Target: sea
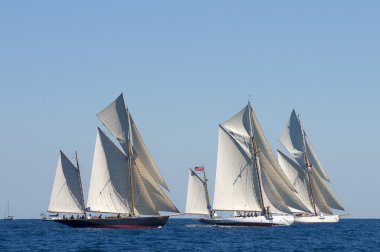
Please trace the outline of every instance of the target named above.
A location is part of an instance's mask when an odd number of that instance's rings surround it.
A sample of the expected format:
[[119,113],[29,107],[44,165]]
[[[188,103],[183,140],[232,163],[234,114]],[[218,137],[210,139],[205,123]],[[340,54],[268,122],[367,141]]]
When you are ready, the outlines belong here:
[[171,218],[164,227],[156,229],[75,229],[51,221],[29,220],[0,221],[0,251],[231,251],[346,251],[380,251],[380,219],[343,219],[339,223],[331,224],[307,225],[294,225],[286,227],[222,227],[203,225],[195,219]]

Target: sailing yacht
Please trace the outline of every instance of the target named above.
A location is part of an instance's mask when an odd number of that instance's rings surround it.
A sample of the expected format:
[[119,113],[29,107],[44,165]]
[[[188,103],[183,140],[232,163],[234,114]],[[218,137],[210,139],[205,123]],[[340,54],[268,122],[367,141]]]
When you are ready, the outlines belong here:
[[[61,155],[60,161],[57,168],[57,175],[54,183],[51,201],[49,207],[49,212],[72,213],[84,214],[78,218],[63,218],[54,221],[73,227],[126,228],[149,228],[160,227],[166,224],[169,216],[161,216],[159,212],[179,212],[162,188],[168,190],[166,183],[160,174],[141,136],[133,119],[125,105],[122,93],[118,98],[97,115],[100,120],[120,144],[120,148],[98,127],[95,147],[91,177],[86,208],[84,203],[78,162],[76,167],[65,158]],[[89,213],[100,215],[91,218]],[[102,214],[108,215],[104,218]],[[54,188],[61,189],[58,191]]]
[[7,201],[7,205],[4,217],[4,220],[14,220],[15,218],[15,216],[11,216],[10,213],[9,201],[8,203]]
[[295,111],[293,109],[288,123],[280,136],[279,141],[291,155],[294,159],[290,158],[278,149],[278,160],[284,172],[296,188],[298,197],[309,210],[308,212],[295,208],[291,209],[295,216],[295,223],[331,223],[339,221],[339,215],[333,213],[333,209],[344,211],[344,209],[328,186],[330,180],[315,153]]
[[291,225],[294,221],[294,217],[291,212],[290,207],[301,209],[306,212],[310,211],[295,194],[295,189],[279,165],[266,139],[252,108],[250,102],[245,107],[231,118],[219,126],[218,148],[215,187],[213,205],[213,211],[219,211],[234,212],[234,216],[227,218],[212,217],[200,219],[201,222],[213,225],[246,226],[282,226]]

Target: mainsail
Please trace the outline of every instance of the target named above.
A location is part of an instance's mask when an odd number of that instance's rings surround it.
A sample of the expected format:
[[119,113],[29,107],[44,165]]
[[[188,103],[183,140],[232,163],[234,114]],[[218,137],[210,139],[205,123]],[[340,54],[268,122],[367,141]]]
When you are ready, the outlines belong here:
[[207,196],[208,197],[205,185],[206,181],[204,181],[191,169],[189,169],[188,188],[187,192],[186,211],[184,211],[188,214],[194,214],[209,215],[210,213],[208,208],[209,208],[207,200]]
[[82,191],[80,174],[78,166],[76,168],[61,150],[57,166],[51,197],[48,209],[49,212],[72,213],[84,213],[83,195]]
[[272,212],[285,213],[291,213],[289,206],[309,211],[305,205],[294,195],[295,189],[279,165],[273,154],[260,126],[251,106],[250,103],[238,113],[221,125],[219,125],[219,137],[215,189],[213,206],[214,210],[227,211],[261,211],[265,212],[269,206]]
[[98,132],[94,157],[88,200],[88,206],[91,211],[98,212],[149,215],[159,215],[159,211],[170,212],[179,212],[160,186],[167,189],[167,185],[160,174],[128,110],[125,106],[124,100],[121,94],[117,99],[98,114],[98,118],[102,121],[105,126],[118,141],[123,150],[120,150],[105,133],[98,129]]
[[[301,124],[294,110],[293,110],[289,120],[279,139],[279,141],[292,156],[294,157],[295,161],[288,157],[283,153],[278,150],[278,158],[281,166],[290,181],[292,181],[298,193],[299,199],[307,206],[309,210],[313,210],[314,214],[318,212],[333,214],[331,209],[344,210],[342,206],[338,201],[331,190],[329,189],[328,184],[330,181],[324,169],[316,155],[305,132],[302,128]],[[293,208],[293,212],[297,212],[297,210]]]

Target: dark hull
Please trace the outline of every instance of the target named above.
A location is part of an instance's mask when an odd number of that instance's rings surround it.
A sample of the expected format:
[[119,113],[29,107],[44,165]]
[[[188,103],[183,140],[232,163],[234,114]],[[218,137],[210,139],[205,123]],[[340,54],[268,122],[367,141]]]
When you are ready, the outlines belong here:
[[53,220],[58,223],[59,223],[75,228],[157,228],[163,226],[167,223],[169,216],[155,216],[153,217],[136,217],[116,218],[94,219],[77,219]]

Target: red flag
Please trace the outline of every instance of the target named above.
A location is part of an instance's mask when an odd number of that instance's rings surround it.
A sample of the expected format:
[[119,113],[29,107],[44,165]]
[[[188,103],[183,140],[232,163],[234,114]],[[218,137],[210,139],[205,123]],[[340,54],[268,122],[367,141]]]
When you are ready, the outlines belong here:
[[200,167],[195,167],[195,171],[204,171],[204,167],[202,166],[198,166]]

